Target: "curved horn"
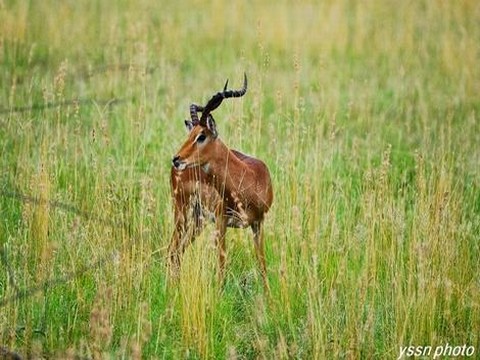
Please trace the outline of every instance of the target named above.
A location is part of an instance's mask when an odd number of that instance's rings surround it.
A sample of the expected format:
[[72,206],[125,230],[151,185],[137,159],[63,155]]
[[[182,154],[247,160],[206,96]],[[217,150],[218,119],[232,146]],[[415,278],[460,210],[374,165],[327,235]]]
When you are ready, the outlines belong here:
[[228,80],[227,79],[227,84],[225,85],[224,92],[224,98],[239,97],[243,96],[246,93],[247,89],[248,82],[247,81],[247,77],[245,73],[244,74],[244,81],[242,89],[238,90],[234,90],[226,91],[226,85],[228,84]]
[[191,104],[190,107],[190,113],[191,119],[193,124],[196,125],[200,122],[198,115],[198,112],[202,112],[204,108],[195,104]]
[[[220,105],[225,98],[240,97],[246,93],[247,89],[247,77],[244,72],[244,83],[242,88],[238,90],[226,90],[228,83],[228,79],[226,82],[223,91],[216,94],[210,99],[205,107],[200,110],[202,113],[200,120],[200,124],[205,124],[206,120],[211,112],[220,106]],[[201,107],[197,107],[198,110]]]

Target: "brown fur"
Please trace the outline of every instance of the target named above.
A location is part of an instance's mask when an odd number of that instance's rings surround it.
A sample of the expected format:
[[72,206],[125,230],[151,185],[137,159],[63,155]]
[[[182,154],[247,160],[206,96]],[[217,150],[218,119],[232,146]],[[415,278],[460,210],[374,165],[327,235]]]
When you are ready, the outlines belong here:
[[[171,180],[175,211],[175,229],[169,249],[170,262],[173,267],[179,269],[181,255],[189,244],[201,230],[206,217],[212,217],[215,221],[217,229],[216,241],[218,246],[219,256],[220,277],[223,278],[225,258],[225,233],[227,227],[252,227],[256,252],[266,290],[268,287],[264,249],[263,232],[262,227],[265,215],[268,211],[273,201],[273,191],[269,172],[267,167],[262,161],[235,150],[230,149],[206,126],[197,124],[191,131],[186,141],[177,154],[175,158],[186,169],[178,170],[173,166],[171,172]],[[201,144],[195,141],[201,133],[207,139]]]

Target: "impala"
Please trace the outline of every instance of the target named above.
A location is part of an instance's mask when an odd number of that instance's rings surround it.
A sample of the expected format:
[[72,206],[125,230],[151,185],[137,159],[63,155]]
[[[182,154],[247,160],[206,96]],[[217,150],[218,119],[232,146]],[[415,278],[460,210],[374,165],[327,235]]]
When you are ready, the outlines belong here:
[[239,90],[227,90],[228,79],[223,90],[214,95],[205,106],[191,104],[190,109],[191,120],[184,120],[189,133],[187,139],[172,160],[171,181],[173,194],[175,226],[169,249],[170,266],[178,272],[182,255],[186,248],[201,231],[206,219],[214,220],[216,227],[215,240],[218,252],[219,276],[223,281],[226,251],[225,246],[226,227],[239,228],[251,227],[253,233],[254,247],[265,289],[268,290],[263,233],[264,217],[273,202],[273,191],[269,171],[265,163],[260,160],[229,148],[218,136],[215,120],[211,114],[221,103],[224,99],[243,96],[247,90],[247,78],[245,74],[243,88]]

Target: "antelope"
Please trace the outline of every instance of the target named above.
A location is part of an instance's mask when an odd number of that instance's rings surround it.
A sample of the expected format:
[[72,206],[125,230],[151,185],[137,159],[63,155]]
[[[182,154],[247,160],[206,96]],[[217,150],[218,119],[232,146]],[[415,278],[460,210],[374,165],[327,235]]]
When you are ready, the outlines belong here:
[[263,161],[230,148],[219,138],[216,124],[211,112],[220,106],[224,99],[242,97],[247,91],[247,78],[245,73],[243,88],[239,90],[227,90],[228,79],[223,89],[212,97],[204,107],[194,104],[190,106],[190,120],[185,120],[185,125],[189,133],[186,140],[172,160],[171,177],[171,185],[173,194],[175,227],[169,247],[169,262],[175,272],[179,270],[182,255],[186,249],[202,231],[206,219],[214,220],[216,227],[215,241],[218,253],[219,275],[220,281],[223,281],[226,254],[225,235],[227,227],[236,228],[251,228],[253,232],[254,247],[265,289],[268,291],[268,284],[265,257],[263,230],[264,217],[270,208],[273,200],[273,190],[269,170]]

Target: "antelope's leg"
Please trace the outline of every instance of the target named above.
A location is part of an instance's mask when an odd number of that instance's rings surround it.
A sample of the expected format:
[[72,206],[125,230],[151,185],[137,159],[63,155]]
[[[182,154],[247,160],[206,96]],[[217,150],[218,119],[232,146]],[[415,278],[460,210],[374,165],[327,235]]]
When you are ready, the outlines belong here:
[[263,221],[255,221],[251,226],[253,232],[254,238],[254,243],[256,256],[258,261],[263,281],[265,290],[267,293],[269,290],[269,286],[268,282],[266,265],[265,254],[265,249],[263,233]]
[[169,246],[168,251],[169,265],[168,263],[170,269],[174,275],[177,275],[180,267],[181,255],[181,247],[182,240],[185,236],[186,230],[185,216],[184,212],[176,208],[175,211],[175,226]]
[[194,209],[193,214],[193,218],[189,220],[189,207],[183,206],[176,206],[175,211],[175,227],[168,250],[169,263],[174,275],[178,275],[179,267],[180,269],[181,258],[187,247],[193,242],[195,238],[202,230],[203,224],[198,214]]
[[219,204],[216,209],[215,214],[216,212],[216,235],[215,239],[218,253],[218,257],[219,267],[218,271],[219,279],[220,283],[222,283],[224,279],[224,275],[226,252],[225,238],[227,223],[227,217],[224,211],[223,204]]

